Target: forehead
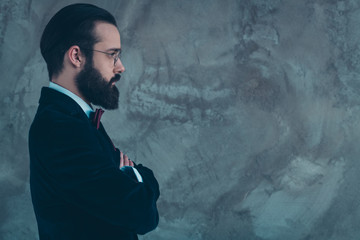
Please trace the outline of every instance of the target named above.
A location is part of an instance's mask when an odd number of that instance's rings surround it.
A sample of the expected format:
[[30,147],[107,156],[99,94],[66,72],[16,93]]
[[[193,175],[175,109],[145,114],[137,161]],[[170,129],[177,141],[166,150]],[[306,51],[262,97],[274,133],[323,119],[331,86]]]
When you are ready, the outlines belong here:
[[121,44],[119,31],[118,31],[117,27],[111,24],[103,22],[95,22],[94,32],[98,38],[99,42],[95,44],[95,46],[102,47],[104,47],[108,49],[113,48],[121,48]]

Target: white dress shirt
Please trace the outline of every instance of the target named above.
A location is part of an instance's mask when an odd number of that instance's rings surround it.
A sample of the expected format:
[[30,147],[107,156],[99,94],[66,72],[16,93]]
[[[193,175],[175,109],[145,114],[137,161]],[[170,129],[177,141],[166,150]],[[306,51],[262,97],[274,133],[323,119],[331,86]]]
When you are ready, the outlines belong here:
[[[65,88],[55,83],[51,82],[50,81],[49,88],[50,88],[58,91],[68,96],[74,100],[82,109],[89,119],[91,112],[95,112],[94,111],[91,106],[78,96]],[[131,167],[133,170],[135,175],[136,175],[138,182],[143,182],[142,176],[140,174],[136,168]],[[125,166],[119,169],[125,171],[125,168],[130,166]]]

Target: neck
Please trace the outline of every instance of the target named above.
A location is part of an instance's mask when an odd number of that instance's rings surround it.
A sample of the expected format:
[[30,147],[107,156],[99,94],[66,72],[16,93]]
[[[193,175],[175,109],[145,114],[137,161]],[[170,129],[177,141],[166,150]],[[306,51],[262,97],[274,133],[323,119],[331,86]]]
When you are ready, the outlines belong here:
[[80,92],[77,87],[75,83],[75,78],[68,77],[68,78],[62,74],[54,78],[53,76],[50,81],[70,91],[79,97],[83,100],[89,105],[91,104]]

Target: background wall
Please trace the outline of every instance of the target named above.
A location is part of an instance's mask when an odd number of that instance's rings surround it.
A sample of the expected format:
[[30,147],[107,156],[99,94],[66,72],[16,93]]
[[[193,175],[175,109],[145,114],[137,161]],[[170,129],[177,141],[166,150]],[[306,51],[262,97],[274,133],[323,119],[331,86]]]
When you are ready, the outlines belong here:
[[[120,110],[105,113],[103,123],[116,144],[133,159],[153,169],[160,183],[161,195],[158,205],[161,217],[159,228],[140,239],[205,240],[242,239],[271,240],[336,240],[360,238],[360,190],[359,186],[360,156],[360,79],[360,2],[353,0],[336,1],[332,0],[283,1],[279,0],[187,0],[179,1],[151,0],[101,1],[88,1],[109,10],[116,16],[122,40],[123,62],[127,70],[118,84],[121,94]],[[14,0],[0,0],[0,105],[2,109],[0,116],[0,239],[37,239],[37,229],[29,191],[29,160],[27,146],[27,133],[36,109],[41,87],[48,85],[46,67],[39,50],[39,40],[43,29],[51,16],[62,7],[76,1]]]

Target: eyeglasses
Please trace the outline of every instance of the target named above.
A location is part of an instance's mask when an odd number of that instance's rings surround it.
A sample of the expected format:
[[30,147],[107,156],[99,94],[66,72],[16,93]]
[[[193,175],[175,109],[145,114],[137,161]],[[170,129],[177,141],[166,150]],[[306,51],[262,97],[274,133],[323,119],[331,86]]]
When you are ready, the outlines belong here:
[[98,50],[92,49],[83,48],[81,49],[92,51],[99,52],[107,55],[112,57],[114,61],[114,65],[115,67],[116,63],[121,56],[121,49],[117,50],[116,50],[112,53],[110,53]]

